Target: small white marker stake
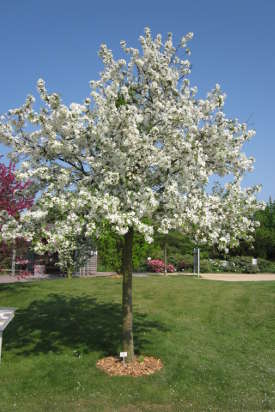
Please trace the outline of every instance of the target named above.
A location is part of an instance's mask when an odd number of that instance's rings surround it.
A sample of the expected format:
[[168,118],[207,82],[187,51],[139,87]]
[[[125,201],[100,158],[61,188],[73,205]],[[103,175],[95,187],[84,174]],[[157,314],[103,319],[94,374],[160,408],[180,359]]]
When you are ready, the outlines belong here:
[[120,352],[120,358],[124,359],[123,360],[123,363],[125,363],[125,359],[127,356],[127,352]]

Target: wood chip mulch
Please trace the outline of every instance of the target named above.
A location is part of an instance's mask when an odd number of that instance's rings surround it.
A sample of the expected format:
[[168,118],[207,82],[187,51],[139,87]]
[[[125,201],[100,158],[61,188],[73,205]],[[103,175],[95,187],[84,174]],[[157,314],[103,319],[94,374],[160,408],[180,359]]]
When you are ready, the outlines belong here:
[[133,362],[129,363],[123,363],[123,361],[117,358],[113,357],[108,357],[101,359],[97,361],[97,367],[105,372],[111,376],[130,376],[137,377],[146,375],[150,375],[162,369],[163,365],[160,359],[144,356],[145,357],[136,358]]

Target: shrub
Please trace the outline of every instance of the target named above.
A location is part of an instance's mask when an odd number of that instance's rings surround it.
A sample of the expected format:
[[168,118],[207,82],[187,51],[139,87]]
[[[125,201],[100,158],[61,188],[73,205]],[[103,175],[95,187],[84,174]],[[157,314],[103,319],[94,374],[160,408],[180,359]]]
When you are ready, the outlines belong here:
[[257,265],[252,265],[252,257],[246,256],[237,256],[233,257],[229,257],[228,260],[211,259],[209,260],[212,272],[220,272],[241,273],[258,273],[259,269]]
[[177,266],[177,270],[180,271],[184,271],[186,268],[186,264],[184,260],[180,260],[182,261],[178,262]]
[[258,259],[258,267],[260,272],[264,272],[275,273],[275,262],[269,261],[265,259],[259,258]]
[[[153,259],[147,261],[148,270],[153,272],[160,273],[164,273],[165,271],[165,263],[160,259]],[[167,267],[167,272],[172,273],[176,271],[174,266],[172,264],[168,264]]]
[[258,273],[259,271],[257,265],[252,265],[252,257],[244,256],[237,256],[229,259],[228,271],[230,272],[251,273]]
[[212,271],[212,269],[210,261],[207,259],[201,259],[200,262],[200,272],[203,273],[211,273]]
[[186,271],[192,272],[193,270],[193,263],[194,259],[192,255],[190,254],[185,254],[187,255],[183,255],[184,269]]
[[180,266],[180,262],[184,261],[183,256],[182,254],[178,253],[168,253],[168,257],[169,263],[173,265],[177,270],[181,270]]

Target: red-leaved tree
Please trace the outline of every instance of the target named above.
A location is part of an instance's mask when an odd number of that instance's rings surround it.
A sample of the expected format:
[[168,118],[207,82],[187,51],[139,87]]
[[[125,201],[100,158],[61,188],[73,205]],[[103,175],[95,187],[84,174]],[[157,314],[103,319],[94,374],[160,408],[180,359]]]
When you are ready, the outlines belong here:
[[[0,211],[6,211],[8,215],[18,219],[20,218],[20,213],[25,210],[30,208],[33,204],[34,198],[31,192],[31,181],[23,182],[19,181],[15,173],[15,164],[11,162],[7,167],[4,163],[0,163]],[[25,243],[23,239],[16,239],[18,240],[12,244],[12,274],[15,275],[16,249],[17,244],[21,246]],[[1,241],[1,259],[7,258],[10,254],[10,245],[8,245],[3,241]],[[1,231],[1,224],[0,229]]]

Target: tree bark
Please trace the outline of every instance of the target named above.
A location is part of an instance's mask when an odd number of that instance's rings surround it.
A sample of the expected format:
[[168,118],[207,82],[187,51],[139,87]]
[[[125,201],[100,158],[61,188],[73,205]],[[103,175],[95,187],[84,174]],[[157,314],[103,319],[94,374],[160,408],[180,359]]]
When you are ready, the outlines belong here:
[[166,276],[167,274],[167,241],[165,237],[164,250],[164,272]]
[[133,361],[134,357],[133,327],[132,297],[132,259],[133,237],[134,231],[131,227],[128,232],[124,236],[123,252],[122,261],[123,283],[122,306],[123,317],[122,336],[123,351],[127,353],[126,361],[129,362]]
[[69,267],[67,267],[67,277],[68,279],[72,279],[72,269],[69,265]]
[[12,251],[12,259],[11,272],[12,276],[15,276],[16,270],[16,249],[15,242],[13,242]]

